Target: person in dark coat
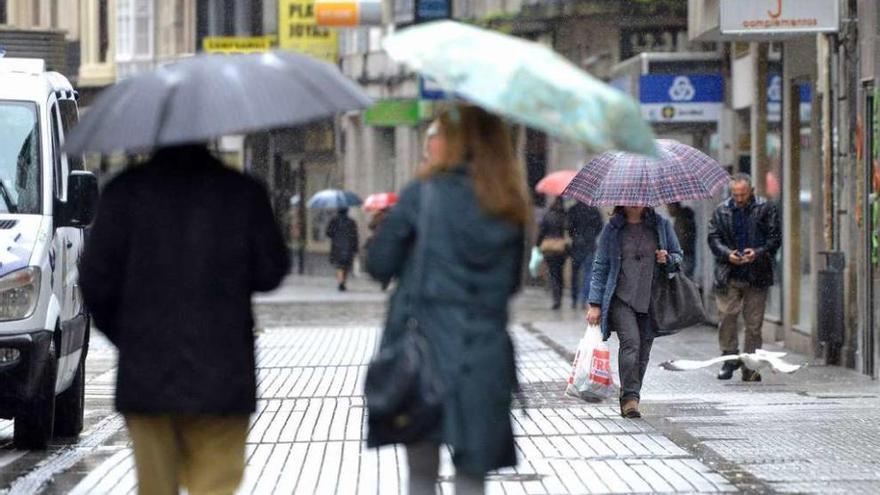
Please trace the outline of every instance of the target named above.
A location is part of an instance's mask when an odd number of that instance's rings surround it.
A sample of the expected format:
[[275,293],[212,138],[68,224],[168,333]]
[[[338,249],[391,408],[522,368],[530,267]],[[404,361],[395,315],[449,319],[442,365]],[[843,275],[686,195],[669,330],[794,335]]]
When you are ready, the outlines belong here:
[[593,259],[595,255],[596,243],[604,224],[601,212],[596,207],[587,205],[581,202],[577,202],[567,210],[567,223],[569,236],[571,240],[570,254],[572,262],[571,285],[572,309],[576,308],[588,297],[591,277]]
[[689,278],[693,279],[696,263],[696,247],[697,229],[694,210],[677,202],[667,205],[667,210],[673,219],[674,230],[683,250],[684,257],[682,265],[682,272]]
[[539,230],[535,245],[541,250],[548,268],[549,279],[552,298],[552,310],[560,309],[564,283],[563,276],[564,267],[568,254],[568,248],[566,244],[566,216],[562,198],[556,198],[539,223]]
[[182,146],[158,150],[147,163],[128,169],[109,182],[103,192],[80,267],[82,293],[97,326],[120,351],[115,404],[124,416],[132,439],[141,493],[178,493],[180,483],[191,493],[233,493],[244,470],[244,449],[249,416],[257,406],[252,293],[277,288],[289,270],[289,256],[264,188],[252,179],[222,165],[202,146]]
[[[730,198],[718,205],[708,226],[708,244],[715,258],[715,282],[716,302],[719,312],[719,344],[722,355],[739,354],[738,337],[738,320],[741,313],[745,322],[744,353],[752,353],[762,347],[762,327],[769,288],[774,282],[774,258],[781,245],[781,235],[777,210],[774,202],[755,196],[750,177],[746,174],[735,174],[730,184]],[[761,381],[761,374],[756,370],[747,369],[740,361],[726,361],[718,374],[718,379],[729,380],[737,368],[742,367],[742,380],[748,382]]]
[[671,223],[650,208],[617,206],[612,218],[603,229],[594,263],[587,318],[589,324],[601,326],[603,340],[607,340],[612,330],[616,332],[620,343],[618,364],[621,381],[620,400],[621,416],[631,418],[642,417],[639,409],[640,393],[650,357],[653,341],[657,334],[653,325],[651,299],[654,281],[660,276],[679,271],[682,260],[682,252]]
[[[517,464],[510,414],[511,394],[517,387],[513,345],[507,332],[509,300],[520,286],[524,256],[524,232],[530,208],[524,177],[515,159],[508,128],[500,119],[475,107],[461,106],[439,116],[435,150],[419,179],[407,186],[385,219],[367,253],[367,271],[382,283],[398,278],[398,286],[391,298],[382,346],[393,345],[404,332],[418,330],[426,337],[445,390],[442,421],[420,439],[406,446],[410,470],[409,494],[434,493],[439,464],[439,444],[452,447],[456,476],[456,494],[483,493],[486,472]],[[370,429],[368,442],[374,446],[389,442]]]
[[339,291],[347,291],[346,283],[356,255],[359,249],[359,240],[357,224],[349,217],[347,208],[341,208],[329,224],[326,231],[326,235],[331,241],[330,262],[335,267]]

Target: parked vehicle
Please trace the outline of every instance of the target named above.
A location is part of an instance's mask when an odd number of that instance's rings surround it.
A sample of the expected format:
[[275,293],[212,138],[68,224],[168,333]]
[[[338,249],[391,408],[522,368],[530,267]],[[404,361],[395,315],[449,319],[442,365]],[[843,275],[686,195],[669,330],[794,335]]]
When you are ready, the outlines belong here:
[[83,250],[84,230],[93,217],[98,193],[96,176],[84,170],[83,157],[66,156],[62,151],[65,135],[78,119],[77,94],[67,79],[60,74],[46,71],[43,60],[0,58],[0,418],[14,418],[14,441],[19,448],[45,448],[53,436],[76,436],[83,428],[85,364],[89,340],[90,320],[79,291],[77,265]]

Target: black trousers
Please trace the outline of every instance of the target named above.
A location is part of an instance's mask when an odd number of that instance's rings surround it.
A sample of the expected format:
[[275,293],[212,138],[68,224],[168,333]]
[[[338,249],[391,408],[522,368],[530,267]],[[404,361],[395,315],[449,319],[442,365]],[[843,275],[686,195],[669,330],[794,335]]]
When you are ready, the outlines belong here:
[[560,256],[555,256],[545,257],[548,268],[552,298],[554,305],[561,303],[563,288],[563,271],[566,259],[566,256],[562,255]]
[[611,302],[609,318],[612,329],[617,332],[620,343],[618,361],[621,384],[620,397],[621,401],[629,399],[640,400],[640,392],[648,365],[653,341],[653,337],[650,327],[650,316],[646,313],[637,313],[627,304],[615,296]]

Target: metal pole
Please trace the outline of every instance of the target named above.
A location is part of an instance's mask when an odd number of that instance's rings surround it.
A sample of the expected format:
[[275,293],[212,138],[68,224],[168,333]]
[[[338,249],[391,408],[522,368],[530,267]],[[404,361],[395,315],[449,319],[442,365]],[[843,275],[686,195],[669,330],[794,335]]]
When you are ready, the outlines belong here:
[[303,275],[305,272],[305,254],[307,238],[307,230],[306,189],[306,181],[305,160],[300,158],[299,162],[297,182],[298,186],[298,192],[300,199],[298,206],[299,237],[298,256],[298,274]]

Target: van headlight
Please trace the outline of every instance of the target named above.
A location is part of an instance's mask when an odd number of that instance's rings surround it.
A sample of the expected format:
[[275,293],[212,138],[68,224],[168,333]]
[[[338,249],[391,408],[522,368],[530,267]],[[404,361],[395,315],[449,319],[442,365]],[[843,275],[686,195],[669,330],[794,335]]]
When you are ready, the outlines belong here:
[[0,278],[0,321],[6,321],[24,319],[32,315],[37,305],[40,290],[41,272],[38,267],[28,267],[8,274]]

